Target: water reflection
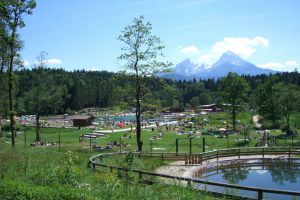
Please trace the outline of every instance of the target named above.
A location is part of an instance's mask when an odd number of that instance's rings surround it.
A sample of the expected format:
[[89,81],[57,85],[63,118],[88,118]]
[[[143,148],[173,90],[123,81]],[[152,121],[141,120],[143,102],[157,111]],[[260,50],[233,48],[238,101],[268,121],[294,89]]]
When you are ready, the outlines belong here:
[[280,184],[284,184],[284,182],[295,183],[297,182],[297,177],[299,177],[300,175],[300,171],[299,169],[300,163],[298,163],[292,160],[288,159],[289,160],[283,160],[273,161],[273,164],[266,166],[266,167],[269,171],[270,172],[272,177],[272,181]]
[[226,182],[233,184],[237,184],[241,181],[246,179],[248,174],[250,170],[248,167],[244,167],[240,168],[230,168],[222,170],[223,176],[224,179],[228,181]]
[[[216,165],[212,165],[205,169],[201,170],[194,176],[203,180],[204,180],[234,184],[253,187],[274,189],[285,190],[290,190],[299,191],[300,185],[300,159],[262,159],[260,160],[243,160],[231,162],[221,162]],[[268,194],[264,197],[269,197],[266,199],[290,199],[290,197],[286,197],[282,196],[279,197],[273,194]],[[219,188],[212,186],[208,186],[207,189],[213,191],[226,193],[226,189],[225,191],[224,188]],[[235,193],[239,193],[244,195],[251,196],[256,195],[249,192],[235,190],[234,194]],[[199,184],[198,188],[202,188]]]

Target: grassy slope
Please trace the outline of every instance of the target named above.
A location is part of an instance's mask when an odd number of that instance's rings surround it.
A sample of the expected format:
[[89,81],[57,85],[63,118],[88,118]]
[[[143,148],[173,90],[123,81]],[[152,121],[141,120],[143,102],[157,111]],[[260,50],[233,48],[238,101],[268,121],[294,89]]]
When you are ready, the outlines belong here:
[[[78,136],[84,132],[74,129],[42,129],[43,139],[56,141],[60,132],[61,136],[62,146],[60,150],[56,147],[39,147],[35,148],[29,147],[25,148],[24,141],[24,135],[19,135],[17,145],[14,149],[2,141],[0,143],[0,173],[4,178],[0,182],[0,199],[97,199],[194,199],[200,196],[205,196],[205,199],[219,199],[196,191],[175,186],[166,186],[158,184],[150,185],[145,185],[137,183],[135,179],[129,181],[118,176],[118,174],[102,173],[92,173],[86,166],[88,158],[96,152],[90,152],[88,143],[78,144]],[[70,165],[66,164],[69,158],[66,154],[70,149],[73,153],[73,157],[74,164]],[[27,140],[31,142],[34,138],[33,129],[27,129]],[[62,182],[66,178],[66,183]]]
[[[0,198],[15,199],[17,195],[26,194],[24,199],[30,199],[40,193],[46,195],[50,199],[49,195],[55,199],[131,199],[135,198],[140,199],[193,199],[201,197],[205,197],[205,199],[217,199],[213,196],[176,186],[168,187],[157,184],[151,186],[138,184],[134,179],[129,182],[125,179],[121,178],[116,174],[104,173],[91,173],[86,166],[89,157],[100,152],[90,152],[89,143],[89,138],[83,143],[79,143],[79,135],[89,132],[91,130],[42,128],[42,140],[57,142],[60,134],[61,148],[55,147],[39,147],[33,148],[29,146],[30,142],[34,141],[34,128],[24,128],[27,134],[27,148],[25,148],[24,139],[24,133],[18,136],[16,149],[12,149],[9,144],[5,143],[8,139],[0,140],[0,177],[3,173],[4,178],[0,183]],[[208,150],[227,147],[227,138],[219,138],[209,135],[196,135],[196,139],[193,140],[193,153],[202,152],[202,137],[206,137],[206,145]],[[164,152],[175,152],[175,138],[189,138],[185,135],[177,135],[173,132],[163,130],[163,139],[153,141],[153,147],[158,148],[165,148]],[[109,142],[115,140],[119,142],[124,133],[114,133],[105,138],[98,138],[92,141],[97,143],[97,145],[104,146]],[[204,129],[209,129],[211,125],[216,126],[221,126],[221,121],[229,119],[225,114],[210,115],[208,117],[210,124]],[[150,150],[150,139],[154,134],[158,135],[159,133],[155,131],[143,131],[142,136],[145,152]],[[239,147],[248,146],[241,141],[239,142],[234,140],[238,138],[243,138],[243,135],[234,134],[229,136],[228,143],[229,147]],[[134,134],[129,132],[125,135],[131,135],[131,139],[121,139],[130,145],[127,149],[136,149],[136,139]],[[160,164],[151,161],[145,162],[138,165],[149,170],[153,169]],[[180,140],[179,152],[189,152],[188,140]],[[278,145],[282,146],[291,145],[292,139],[289,138],[278,139]],[[238,119],[243,123],[250,119],[250,115],[246,113],[238,114]],[[293,139],[294,145],[300,146],[300,134]],[[281,131],[272,131],[271,135],[280,135]],[[251,137],[259,137],[252,129]],[[72,150],[73,155],[68,157],[65,153]],[[67,160],[71,157],[74,163],[69,165]],[[257,141],[250,141],[249,146],[254,146]],[[11,187],[17,188],[15,192],[10,191]],[[61,183],[63,176],[66,183]],[[113,150],[117,150],[120,148],[115,146]],[[158,152],[163,152],[160,150],[152,150]],[[38,199],[43,199],[41,194]]]

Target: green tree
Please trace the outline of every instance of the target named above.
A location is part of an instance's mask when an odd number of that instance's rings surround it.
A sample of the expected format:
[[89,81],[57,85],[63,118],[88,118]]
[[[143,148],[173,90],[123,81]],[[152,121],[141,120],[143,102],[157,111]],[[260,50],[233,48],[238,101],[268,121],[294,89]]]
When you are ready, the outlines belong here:
[[272,122],[272,128],[276,128],[276,122],[280,117],[280,109],[278,99],[275,94],[276,93],[275,84],[279,81],[277,77],[271,75],[271,76],[267,78],[264,82],[259,83],[256,89],[256,100],[258,109],[258,113],[266,119],[270,119]]
[[8,0],[0,4],[2,13],[1,16],[7,27],[9,37],[8,42],[8,84],[9,102],[10,120],[11,132],[12,142],[12,146],[15,146],[15,139],[16,135],[15,124],[15,116],[13,96],[14,74],[14,69],[18,52],[20,48],[20,42],[18,38],[18,33],[17,35],[18,28],[21,28],[25,26],[24,20],[23,19],[24,15],[28,14],[32,14],[32,10],[37,6],[34,0]]
[[221,83],[219,90],[225,101],[226,99],[227,103],[229,103],[231,108],[232,120],[233,129],[235,132],[236,128],[236,111],[237,105],[242,103],[247,97],[248,92],[249,90],[249,86],[245,79],[244,79],[236,74],[237,73],[232,73],[230,72],[226,77],[222,78]]
[[199,97],[200,104],[203,105],[209,104],[212,103],[212,100],[210,92],[206,92],[208,91],[201,93]]
[[46,57],[47,53],[42,51],[38,57],[37,63],[34,69],[35,73],[33,77],[34,81],[32,86],[30,90],[25,94],[26,103],[29,111],[36,115],[36,141],[41,141],[40,132],[40,116],[48,110],[50,109],[54,109],[60,106],[63,102],[62,103],[63,88],[53,84],[55,81],[53,77],[45,72],[45,68],[47,64],[47,60]]
[[189,101],[191,102],[189,102],[191,106],[193,109],[197,109],[199,106],[200,98],[198,97],[194,97]]
[[[3,88],[4,82],[4,74],[6,70],[7,66],[7,62],[8,42],[8,37],[7,28],[4,23],[2,16],[0,19],[0,138],[2,135],[2,125],[3,107],[3,94],[4,86]],[[1,4],[3,4],[2,1]],[[2,7],[1,5],[0,8]]]
[[248,124],[245,125],[245,124],[240,125],[242,126],[242,133],[244,136],[244,143],[248,142],[247,141],[247,138],[249,135],[251,128],[252,127]]
[[299,109],[300,103],[300,92],[299,88],[294,85],[288,84],[282,83],[277,83],[274,87],[276,92],[275,94],[275,98],[278,99],[278,105],[286,123],[284,130],[288,132],[292,132],[290,124],[290,118],[291,114]]
[[132,25],[126,26],[124,30],[120,34],[118,38],[123,44],[123,47],[121,47],[122,54],[118,58],[119,60],[124,62],[123,65],[127,73],[133,75],[135,78],[135,103],[136,125],[136,130],[138,151],[142,151],[141,130],[141,89],[142,83],[144,78],[167,69],[170,65],[168,62],[158,61],[159,57],[163,56],[162,50],[165,48],[161,41],[157,36],[152,35],[152,25],[148,22],[144,23],[144,17],[140,16],[139,18],[134,18]]
[[173,105],[174,100],[176,100],[178,95],[178,93],[176,89],[173,85],[169,84],[164,84],[163,90],[161,94],[163,95],[164,102],[163,103],[163,107],[172,107]]

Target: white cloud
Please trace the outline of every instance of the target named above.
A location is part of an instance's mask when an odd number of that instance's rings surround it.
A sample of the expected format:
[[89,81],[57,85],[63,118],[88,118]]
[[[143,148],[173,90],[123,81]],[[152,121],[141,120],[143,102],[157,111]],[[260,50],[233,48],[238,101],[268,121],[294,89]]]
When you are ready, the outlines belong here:
[[205,54],[195,59],[194,61],[199,64],[203,64],[209,67],[209,65],[210,65],[216,61],[219,57],[219,55],[215,54]]
[[54,58],[52,59],[48,59],[46,63],[50,65],[57,65],[62,63],[60,59]]
[[268,47],[269,43],[268,39],[259,36],[259,37],[252,38],[242,37],[225,37],[223,41],[216,42],[213,46],[212,49],[212,53],[215,54],[222,54],[227,51],[231,51],[240,56],[244,58],[248,58],[249,57],[256,51],[256,47],[260,46],[264,47]]
[[296,68],[299,68],[300,64],[296,61],[287,61],[282,63],[280,62],[272,62],[258,65],[259,67],[268,69],[272,69],[278,71],[292,71]]
[[199,54],[200,52],[200,50],[194,45],[190,45],[188,46],[184,46],[186,47],[180,46],[179,48],[179,52],[187,55],[192,55]]
[[[47,66],[48,65],[58,65],[62,63],[60,59],[54,58],[52,59],[47,59],[43,61],[43,64]],[[40,64],[39,61],[35,61],[35,65],[39,65]]]
[[25,67],[29,66],[30,64],[30,62],[26,60],[23,60],[22,62]]
[[297,61],[286,61],[285,64],[286,65],[289,67],[299,67],[300,65]]

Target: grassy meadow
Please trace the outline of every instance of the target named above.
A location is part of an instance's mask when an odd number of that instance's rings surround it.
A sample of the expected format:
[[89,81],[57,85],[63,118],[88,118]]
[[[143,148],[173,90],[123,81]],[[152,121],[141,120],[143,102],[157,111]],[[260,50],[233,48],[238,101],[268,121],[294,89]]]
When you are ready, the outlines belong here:
[[[88,159],[93,155],[103,152],[113,152],[121,150],[136,151],[136,138],[134,132],[124,132],[108,134],[103,137],[99,137],[91,140],[86,138],[84,142],[79,143],[79,136],[93,131],[88,129],[62,128],[41,128],[41,135],[42,141],[52,142],[58,145],[46,147],[45,146],[33,147],[30,144],[34,142],[35,136],[35,127],[18,127],[22,133],[18,135],[17,140],[16,147],[12,149],[8,132],[5,132],[0,140],[0,199],[120,199],[225,199],[229,197],[213,196],[210,194],[179,186],[167,186],[162,183],[147,185],[139,183],[137,179],[133,178],[129,179],[117,173],[93,172],[87,167]],[[224,121],[229,121],[228,116],[223,113],[206,115],[207,126],[201,127],[197,127],[192,140],[192,153],[202,152],[203,147],[202,138],[205,137],[205,151],[217,149],[227,148],[254,147],[258,142],[258,138],[262,136],[255,133],[256,129],[251,128],[248,137],[252,139],[244,142],[244,135],[236,133],[230,134],[229,137],[216,137],[221,134],[215,131],[218,127],[224,126]],[[175,140],[179,137],[179,153],[189,153],[189,138],[187,134],[179,135],[174,130],[168,131],[164,126],[160,131],[150,128],[142,131],[143,150],[155,152],[175,152]],[[162,164],[159,160],[140,160],[136,158],[133,164],[133,168],[141,168],[147,170],[153,170]],[[300,146],[300,135],[293,137],[278,137],[276,146]],[[94,150],[90,145],[94,145],[104,147],[109,143],[115,141],[118,143],[122,142],[128,144],[127,148],[115,146],[111,149],[98,151]],[[250,113],[239,113],[238,120],[242,123],[250,122]],[[126,158],[121,157],[111,162],[122,165],[126,162]],[[275,136],[283,135],[281,130],[271,130],[270,135]],[[189,127],[186,132],[190,130]]]

